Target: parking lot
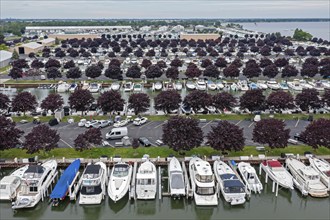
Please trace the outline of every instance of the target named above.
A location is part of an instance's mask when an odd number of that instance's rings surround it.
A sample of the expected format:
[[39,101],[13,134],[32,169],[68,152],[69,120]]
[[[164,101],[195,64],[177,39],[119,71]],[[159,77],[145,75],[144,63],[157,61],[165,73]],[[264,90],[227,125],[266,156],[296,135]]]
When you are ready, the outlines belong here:
[[[162,138],[162,127],[165,122],[161,121],[150,121],[140,126],[136,126],[131,123],[127,126],[128,130],[128,135],[130,139],[142,137],[147,137],[154,146],[156,146],[155,142]],[[50,128],[57,130],[61,138],[59,144],[58,142],[59,147],[64,148],[69,147],[74,148],[74,141],[77,136],[85,131],[89,128],[82,127],[78,127],[78,122],[70,124],[66,122],[61,122],[61,123]],[[231,123],[235,124],[244,129],[244,135],[246,139],[245,144],[248,145],[258,145],[252,141],[252,134],[255,123],[251,121],[245,120],[230,120]],[[286,120],[285,123],[288,129],[290,127],[290,135],[293,139],[294,134],[302,132],[309,122],[304,120]],[[206,121],[199,124],[203,131],[204,135],[205,135],[210,131],[212,126],[216,126],[218,122],[216,121]],[[17,127],[24,131],[25,135],[31,131],[35,124],[31,123],[25,124],[17,124]],[[101,129],[102,133],[102,137],[103,137],[105,141],[105,134],[111,130],[113,126],[109,126]],[[110,147],[115,147],[115,143],[121,140],[108,140]],[[24,142],[24,137],[20,139]]]

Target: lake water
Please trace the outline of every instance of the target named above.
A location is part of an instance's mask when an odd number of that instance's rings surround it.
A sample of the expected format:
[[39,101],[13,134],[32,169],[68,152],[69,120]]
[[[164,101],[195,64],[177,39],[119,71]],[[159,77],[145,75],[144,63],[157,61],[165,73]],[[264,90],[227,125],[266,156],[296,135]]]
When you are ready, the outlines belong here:
[[267,33],[270,33],[279,32],[283,35],[288,36],[292,36],[294,32],[295,29],[297,28],[301,29],[310,33],[315,37],[324,39],[325,40],[330,40],[330,22],[263,22],[257,23],[239,23],[244,26],[242,27],[245,29]]
[[[15,213],[12,211],[10,202],[0,202],[0,220],[15,219],[27,219],[31,220],[46,219],[84,219],[88,220],[111,219],[188,219],[200,219],[204,220],[215,219],[297,219],[301,220],[322,219],[330,219],[330,198],[315,198],[309,197],[303,198],[297,190],[290,191],[281,189],[277,198],[272,191],[272,185],[270,180],[264,187],[264,191],[259,195],[252,195],[251,199],[242,206],[232,206],[227,203],[220,197],[218,206],[212,207],[196,207],[193,200],[187,199],[174,200],[164,196],[161,201],[159,199],[148,201],[129,201],[127,196],[115,204],[108,197],[99,205],[82,206],[77,203],[65,200],[57,207],[52,207],[48,201],[40,202],[35,208],[19,210]],[[0,179],[3,175],[8,173],[8,170],[0,169]],[[264,178],[261,179],[264,184]]]

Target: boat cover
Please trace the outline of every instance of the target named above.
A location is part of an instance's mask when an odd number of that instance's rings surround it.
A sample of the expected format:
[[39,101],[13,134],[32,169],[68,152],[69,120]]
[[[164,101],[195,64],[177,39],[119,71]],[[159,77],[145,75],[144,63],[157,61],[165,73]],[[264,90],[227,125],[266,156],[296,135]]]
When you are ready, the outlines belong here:
[[71,184],[76,174],[79,170],[80,164],[80,159],[77,159],[70,164],[61,176],[50,196],[51,199],[59,199],[63,198],[66,194],[68,190],[69,185]]
[[267,161],[268,165],[268,166],[273,167],[282,167],[281,163],[279,161],[275,160],[269,160],[271,161]]
[[177,172],[178,173],[172,172],[171,177],[171,187],[174,189],[181,189],[185,187],[184,184],[182,174],[183,173]]
[[231,180],[238,179],[236,175],[232,174],[223,174],[219,176],[221,177],[220,178],[223,180],[228,180],[233,179]]
[[228,180],[224,181],[224,186],[227,187],[244,187],[243,183],[240,181],[236,179],[237,180]]
[[92,164],[90,165],[88,165],[84,173],[85,174],[98,174],[100,171],[101,167],[100,165]]

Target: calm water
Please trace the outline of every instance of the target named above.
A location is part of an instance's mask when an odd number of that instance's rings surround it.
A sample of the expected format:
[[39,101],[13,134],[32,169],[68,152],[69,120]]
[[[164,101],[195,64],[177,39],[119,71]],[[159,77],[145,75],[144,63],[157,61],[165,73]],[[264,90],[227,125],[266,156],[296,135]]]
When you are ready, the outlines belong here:
[[[196,207],[193,200],[189,200],[183,199],[179,200],[175,200],[165,197],[161,200],[145,201],[129,201],[127,196],[115,204],[108,198],[99,205],[81,206],[77,203],[66,200],[58,207],[51,207],[48,201],[40,202],[34,209],[19,210],[15,213],[12,211],[10,202],[0,202],[0,220],[11,219],[27,219],[31,220],[44,219],[84,219],[88,220],[109,219],[201,219],[205,220],[212,219],[305,219],[330,219],[330,198],[319,199],[310,197],[302,198],[298,191],[294,191],[280,190],[277,198],[271,191],[273,189],[270,181],[261,195],[252,195],[251,199],[242,206],[231,206],[222,199],[222,196],[219,200],[219,205],[215,207]],[[8,172],[8,169],[3,174]]]
[[261,22],[259,23],[239,23],[244,26],[242,27],[245,29],[264,32],[266,33],[270,33],[279,32],[283,35],[286,36],[292,36],[294,32],[295,29],[297,28],[301,29],[310,33],[315,37],[324,39],[325,40],[330,40],[330,22],[270,22],[272,23],[266,22]]

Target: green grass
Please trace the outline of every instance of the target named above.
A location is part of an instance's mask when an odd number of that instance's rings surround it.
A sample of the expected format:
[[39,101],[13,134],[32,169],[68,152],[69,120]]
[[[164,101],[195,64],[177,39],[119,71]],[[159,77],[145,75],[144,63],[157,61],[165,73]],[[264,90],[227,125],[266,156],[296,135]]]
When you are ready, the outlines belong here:
[[[53,157],[58,158],[66,157],[67,158],[98,158],[103,155],[110,157],[117,155],[119,155],[124,158],[141,158],[145,154],[149,154],[153,158],[159,156],[164,158],[171,154],[178,157],[182,157],[179,153],[172,150],[167,147],[140,147],[135,150],[130,147],[125,148],[94,148],[80,152],[76,151],[75,149],[69,148],[58,148],[53,150],[49,152],[42,152],[35,154],[27,154],[25,150],[19,149],[14,149],[6,150],[1,152],[1,158],[13,159],[14,157],[21,158],[25,158],[32,157],[38,155],[41,159]],[[268,156],[280,156],[281,153],[290,153],[303,155],[305,151],[309,151],[317,155],[330,155],[330,149],[323,147],[316,150],[312,149],[310,146],[300,145],[291,145],[286,148],[282,149],[271,149],[266,146],[266,152],[262,152],[256,151],[254,146],[246,146],[243,151],[233,152],[229,152],[228,157],[244,156],[248,156],[252,155],[256,156],[259,154],[265,154]],[[204,156],[219,155],[219,151],[214,150],[210,147],[199,147],[185,153],[186,156],[190,156],[195,155]]]
[[12,67],[9,65],[1,68],[0,69],[0,74],[5,73]]

